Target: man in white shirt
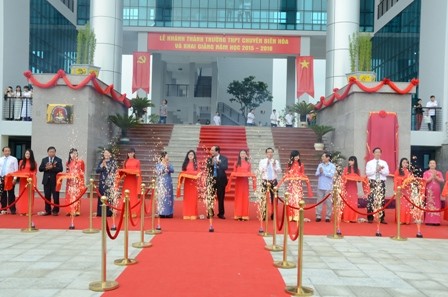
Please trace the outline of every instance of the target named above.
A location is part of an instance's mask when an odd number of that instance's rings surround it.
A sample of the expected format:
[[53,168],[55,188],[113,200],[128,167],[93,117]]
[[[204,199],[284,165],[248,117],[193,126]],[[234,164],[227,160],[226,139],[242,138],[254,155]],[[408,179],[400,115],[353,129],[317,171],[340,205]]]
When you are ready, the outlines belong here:
[[271,114],[270,119],[271,127],[277,127],[278,123],[278,116],[276,112],[276,108],[275,110],[274,108]]
[[8,212],[4,208],[10,205],[10,210],[11,214],[16,215],[16,208],[14,204],[15,200],[14,187],[15,180],[13,183],[13,189],[6,191],[4,189],[4,183],[6,175],[13,172],[18,171],[18,162],[16,157],[11,156],[11,152],[10,148],[6,146],[2,148],[3,155],[0,159],[0,182],[1,204],[2,209],[1,214],[5,214]]
[[294,117],[292,113],[292,111],[289,111],[287,115],[285,117],[285,123],[286,127],[293,127],[294,121]]
[[[262,186],[263,188],[262,193],[265,194],[267,190],[267,186],[268,182],[271,186],[270,191],[271,207],[272,211],[272,205],[274,197],[274,193],[273,188],[279,184],[277,180],[278,176],[281,172],[280,162],[273,158],[274,150],[270,147],[265,150],[266,158],[260,160],[258,169],[261,174],[262,182]],[[271,219],[273,219],[273,214],[271,214]],[[265,218],[265,215],[262,216]]]
[[[432,95],[430,96],[430,100],[426,105],[427,111],[427,115],[431,117],[432,123],[432,130],[435,131],[436,131],[436,109],[438,106],[438,104],[436,100],[434,95]],[[431,123],[428,123],[428,130],[431,131]]]
[[[388,165],[386,161],[380,159],[382,152],[381,148],[377,147],[372,150],[374,158],[366,163],[366,175],[369,180],[370,189],[370,193],[368,197],[367,210],[369,214],[383,207],[385,203],[385,182],[389,173],[389,169]],[[388,224],[385,221],[385,215],[384,211],[379,211],[379,217],[381,224]],[[374,218],[373,213],[367,216],[369,223],[372,223]]]
[[255,118],[254,111],[255,110],[251,109],[248,114],[247,117],[246,125],[249,126],[255,126]]
[[213,120],[214,124],[218,126],[221,125],[221,118],[219,112],[216,112],[213,118]]

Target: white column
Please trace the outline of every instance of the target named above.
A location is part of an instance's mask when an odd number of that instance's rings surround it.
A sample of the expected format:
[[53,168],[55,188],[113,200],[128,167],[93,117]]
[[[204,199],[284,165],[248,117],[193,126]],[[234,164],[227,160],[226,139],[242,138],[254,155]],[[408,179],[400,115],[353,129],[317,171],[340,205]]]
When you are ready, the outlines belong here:
[[356,0],[328,0],[327,5],[327,21],[326,56],[326,88],[325,92],[327,96],[332,93],[334,88],[340,88],[347,85],[346,74],[350,72],[349,38],[354,32],[358,32],[359,28],[360,1]]
[[96,36],[96,49],[94,59],[94,65],[101,67],[99,78],[101,80],[108,84],[114,84],[114,88],[119,91],[121,91],[121,72],[122,54],[123,32],[123,0],[92,0],[90,10],[90,24]]

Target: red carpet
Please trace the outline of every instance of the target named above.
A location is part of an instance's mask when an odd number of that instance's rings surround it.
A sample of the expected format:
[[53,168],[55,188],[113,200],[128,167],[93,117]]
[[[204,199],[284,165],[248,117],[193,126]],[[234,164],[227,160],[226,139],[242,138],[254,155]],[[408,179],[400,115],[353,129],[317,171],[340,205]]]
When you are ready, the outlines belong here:
[[[251,220],[247,222],[240,222],[232,220],[233,214],[233,201],[225,201],[227,220],[215,220],[215,229],[219,232],[238,233],[257,234],[260,223],[256,218],[256,206],[252,202],[250,205],[250,216]],[[208,230],[208,220],[186,221],[180,219],[182,215],[182,201],[175,201],[175,219],[161,219],[161,225],[164,230],[179,232],[202,232]],[[49,216],[43,217],[34,215],[33,220],[37,228],[42,229],[68,229],[70,222],[70,218],[65,216],[66,211],[62,209],[58,217]],[[304,235],[327,235],[333,233],[333,223],[318,222],[314,222],[315,216],[313,210],[307,210],[304,216],[312,221],[305,224]],[[350,236],[375,236],[376,224],[360,223],[341,223],[341,230],[343,235]],[[14,215],[6,214],[8,215],[0,215],[0,228],[16,228],[18,229],[27,227],[28,217],[24,216]],[[448,221],[442,221],[442,226],[428,226],[422,225],[422,232],[425,238],[435,238],[448,239]],[[89,208],[88,199],[82,199],[81,216],[75,218],[75,225],[77,230],[81,230],[89,227],[88,212]],[[394,209],[386,209],[386,220],[389,224],[380,226],[381,230],[383,236],[392,236],[396,235],[396,225],[394,221]],[[416,233],[416,224],[401,225],[401,235],[408,237],[415,237]],[[44,205],[41,199],[36,196],[34,212],[35,213],[44,209]],[[94,218],[93,223],[95,228],[101,228],[101,218]],[[200,214],[205,214],[205,208],[201,202],[199,205]],[[130,230],[138,230],[139,226],[138,220],[136,220],[138,227],[131,226]],[[148,230],[150,227],[150,219],[148,218],[145,225]],[[61,204],[65,203],[65,199],[61,199]],[[96,200],[93,206],[96,212]]]

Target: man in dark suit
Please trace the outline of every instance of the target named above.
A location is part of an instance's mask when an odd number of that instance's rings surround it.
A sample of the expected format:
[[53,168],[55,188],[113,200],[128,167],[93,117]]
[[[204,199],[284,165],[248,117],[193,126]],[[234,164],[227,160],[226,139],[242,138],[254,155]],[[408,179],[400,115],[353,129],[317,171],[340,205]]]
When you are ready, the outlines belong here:
[[[43,178],[42,183],[44,186],[44,193],[46,200],[51,201],[51,197],[53,194],[53,202],[55,205],[59,205],[59,192],[56,191],[56,174],[63,171],[62,160],[56,156],[56,151],[55,147],[51,146],[47,150],[48,156],[42,159],[42,161],[39,167],[39,171],[43,173]],[[59,206],[54,206],[52,211],[50,202],[45,201],[45,211],[38,214],[43,216],[52,215],[57,216],[59,213]]]
[[225,219],[224,213],[225,213],[224,207],[225,191],[226,186],[228,181],[227,180],[226,170],[228,169],[228,158],[220,154],[220,146],[214,146],[210,149],[211,157],[207,159],[207,166],[210,177],[212,177],[213,181],[213,189],[217,196],[218,200],[218,208],[219,210],[218,214],[218,218]]

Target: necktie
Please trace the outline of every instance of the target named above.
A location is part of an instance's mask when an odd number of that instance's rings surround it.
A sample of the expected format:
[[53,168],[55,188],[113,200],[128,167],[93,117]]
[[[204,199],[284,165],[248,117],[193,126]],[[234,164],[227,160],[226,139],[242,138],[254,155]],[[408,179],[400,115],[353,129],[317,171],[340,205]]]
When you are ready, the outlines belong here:
[[217,177],[217,167],[216,163],[214,163],[214,167],[213,176],[216,177]]
[[53,158],[50,158],[50,163],[53,163]]
[[380,174],[379,170],[380,166],[379,164],[379,160],[377,160],[376,165],[376,172],[375,176],[376,180],[379,180],[380,178]]
[[267,174],[267,179],[269,180],[273,180],[273,169],[272,165],[268,159]]
[[7,167],[8,157],[5,157],[2,168],[1,176],[5,176],[6,174]]

